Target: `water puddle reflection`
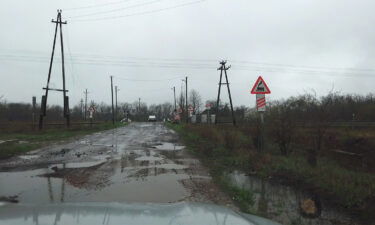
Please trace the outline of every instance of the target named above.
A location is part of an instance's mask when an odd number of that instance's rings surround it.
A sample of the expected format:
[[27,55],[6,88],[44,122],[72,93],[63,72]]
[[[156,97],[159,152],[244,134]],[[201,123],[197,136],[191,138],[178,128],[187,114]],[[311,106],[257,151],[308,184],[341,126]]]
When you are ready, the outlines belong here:
[[155,148],[159,150],[170,151],[177,150],[181,150],[185,148],[185,146],[180,146],[173,143],[170,143],[167,142],[163,143],[159,145],[154,146]]
[[251,176],[247,176],[240,172],[236,171],[226,175],[231,183],[236,186],[243,189],[248,190],[253,193],[255,200],[251,210],[257,214],[270,218],[283,224],[291,224],[302,225],[306,224],[311,225],[322,225],[351,224],[356,224],[353,219],[343,213],[328,206],[321,202],[319,198],[308,193],[296,190],[294,188],[284,185],[274,183],[266,180]]

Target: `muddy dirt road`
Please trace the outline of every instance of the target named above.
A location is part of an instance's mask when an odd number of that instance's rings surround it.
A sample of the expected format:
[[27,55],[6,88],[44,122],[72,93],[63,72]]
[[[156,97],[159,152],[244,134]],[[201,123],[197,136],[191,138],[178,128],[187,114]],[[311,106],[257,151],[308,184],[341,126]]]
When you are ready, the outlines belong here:
[[197,159],[193,158],[179,142],[177,134],[160,123],[133,123],[125,127],[98,133],[65,143],[59,143],[32,152],[26,155],[14,157],[4,161],[0,161],[0,199],[28,203],[67,202],[157,202],[161,203],[185,201],[216,203],[233,207],[231,200],[212,183],[210,175]]

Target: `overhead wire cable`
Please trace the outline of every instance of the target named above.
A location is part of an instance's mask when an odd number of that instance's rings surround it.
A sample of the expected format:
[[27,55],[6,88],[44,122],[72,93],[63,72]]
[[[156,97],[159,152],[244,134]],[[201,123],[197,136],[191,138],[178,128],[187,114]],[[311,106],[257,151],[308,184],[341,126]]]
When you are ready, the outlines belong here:
[[[357,76],[369,76],[374,77],[374,74],[370,72],[375,70],[368,69],[354,69],[350,68],[346,72],[344,68],[338,71],[334,70],[327,70],[323,66],[321,71],[319,67],[311,67],[316,68],[315,70],[307,69],[308,70],[292,65],[286,65],[286,67],[283,67],[284,64],[278,64],[281,66],[272,66],[276,64],[261,63],[263,64],[246,65],[238,64],[232,64],[232,69],[239,70],[247,70],[263,72],[275,72],[290,73],[313,74],[321,75],[326,74],[336,75]],[[69,57],[67,61],[72,60],[74,65],[75,64],[98,65],[96,66],[105,65],[109,65],[131,67],[156,68],[177,68],[200,69],[212,69],[217,67],[217,64],[197,63],[192,62],[190,63],[166,62],[150,61],[146,62],[139,60],[133,60],[129,61],[120,60],[83,58],[69,59]],[[0,60],[5,61],[15,61],[38,62],[47,62],[49,57],[41,56],[36,56],[4,54],[0,54]],[[58,63],[60,59],[56,57],[56,62]],[[265,65],[273,65],[271,66],[263,66]]]
[[[140,61],[149,61],[146,63],[165,63],[165,61],[172,62],[169,64],[178,64],[179,60],[183,64],[191,65],[208,66],[216,65],[218,60],[212,59],[200,59],[178,58],[163,58],[141,57],[132,57],[112,56],[108,56],[96,54],[72,54],[72,57],[76,58],[80,60],[95,61],[121,62],[126,63],[137,63]],[[238,67],[247,67],[248,64],[262,67],[266,66],[268,67],[279,68],[308,69],[323,70],[321,71],[332,70],[334,71],[339,70],[349,70],[355,72],[375,72],[375,69],[367,68],[343,68],[320,66],[293,65],[289,64],[283,64],[260,62],[253,61],[235,60],[228,60],[232,62],[232,66]],[[36,52],[32,51],[33,53],[29,54],[30,52],[28,51],[23,51],[28,54],[22,54],[23,55],[8,53],[0,53],[0,57],[16,57],[45,59],[49,59],[50,58],[45,56],[45,52]],[[203,61],[208,62],[212,62],[212,64],[204,63],[197,63]],[[15,51],[16,52],[22,52],[22,50]],[[8,50],[1,49],[3,52]],[[57,55],[56,57],[57,61],[59,58]],[[41,54],[39,56],[33,54]]]
[[68,18],[71,19],[85,17],[98,15],[111,13],[114,12],[122,11],[127,9],[140,7],[157,3],[162,1],[164,0],[155,0],[153,1],[147,2],[138,4],[125,7],[119,8],[103,11],[96,12],[84,14],[76,16],[72,16]]
[[97,4],[84,6],[69,8],[66,8],[62,10],[64,11],[68,11],[77,10],[88,9],[92,8],[103,7],[111,5],[122,4],[133,0],[121,0],[123,1],[110,2],[101,4]]
[[85,19],[71,20],[74,22],[85,22],[100,21],[116,19],[128,17],[143,15],[151,14],[165,11],[178,8],[184,7],[192,5],[201,3],[208,0],[197,0],[199,1],[194,1],[182,4],[176,5],[169,7],[163,8],[147,11],[136,13],[124,15],[115,16],[96,18],[89,19]]
[[181,77],[183,76],[169,78],[161,79],[139,79],[127,78],[119,76],[113,76],[116,78],[122,80],[130,81],[141,82],[152,82],[167,81],[179,79],[183,78]]

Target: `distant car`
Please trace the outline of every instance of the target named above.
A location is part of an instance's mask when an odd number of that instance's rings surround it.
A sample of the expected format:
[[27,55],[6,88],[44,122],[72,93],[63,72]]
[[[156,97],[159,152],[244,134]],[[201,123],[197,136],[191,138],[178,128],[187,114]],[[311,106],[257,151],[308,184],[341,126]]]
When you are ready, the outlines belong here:
[[156,121],[156,116],[154,115],[149,115],[148,120],[150,122],[156,122],[157,120]]

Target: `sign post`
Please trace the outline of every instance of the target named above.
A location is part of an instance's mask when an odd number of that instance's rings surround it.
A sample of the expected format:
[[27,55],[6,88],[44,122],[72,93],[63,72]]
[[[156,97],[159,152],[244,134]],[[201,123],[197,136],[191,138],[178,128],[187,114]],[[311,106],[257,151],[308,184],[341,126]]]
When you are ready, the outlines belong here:
[[264,146],[264,113],[266,110],[266,101],[265,94],[270,94],[271,92],[267,85],[261,76],[259,76],[252,89],[251,90],[251,94],[256,94],[256,108],[260,115],[260,134],[258,140],[258,145],[259,151],[263,152]]

